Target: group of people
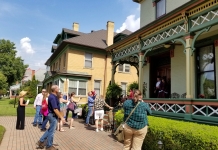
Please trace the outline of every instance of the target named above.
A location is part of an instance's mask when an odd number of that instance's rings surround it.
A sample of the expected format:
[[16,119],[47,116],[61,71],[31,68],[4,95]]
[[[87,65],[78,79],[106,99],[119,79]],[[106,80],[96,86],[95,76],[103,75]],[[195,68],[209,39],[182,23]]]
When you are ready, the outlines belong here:
[[156,85],[154,89],[155,98],[168,98],[169,96],[169,86],[167,82],[166,83],[166,78],[164,77],[160,78],[162,77],[158,76],[157,79]]
[[[36,144],[39,148],[43,149],[45,146],[47,150],[58,150],[53,146],[53,141],[55,129],[63,132],[62,125],[68,121],[67,118],[70,110],[67,107],[67,103],[69,103],[63,95],[59,93],[59,88],[56,84],[51,87],[51,92],[49,95],[44,88],[42,91],[42,93],[38,94],[36,98],[34,103],[34,107],[36,110],[36,114],[34,119],[33,126],[41,125],[41,130],[45,131],[45,132]],[[128,98],[123,104],[124,114],[124,121],[128,118],[124,126],[124,145],[123,150],[128,150],[132,149],[137,150],[141,149],[142,144],[145,137],[147,133],[148,122],[147,115],[151,114],[151,109],[150,111],[149,105],[142,100],[142,94],[140,90],[134,90],[132,99]],[[90,127],[89,120],[91,115],[94,114],[95,120],[96,132],[103,131],[103,130],[104,105],[110,109],[114,109],[105,102],[103,96],[96,95],[94,91],[90,91],[92,92],[88,92],[88,112],[85,125]],[[19,101],[17,111],[17,122],[16,129],[24,129],[25,115],[25,106],[27,106],[26,101],[23,99],[27,92],[22,90],[19,95]],[[80,100],[80,97],[77,101],[74,97],[75,93],[71,93],[69,100],[74,103],[78,103]],[[75,115],[76,114],[72,113],[72,118],[70,122],[70,128],[74,127],[72,126]],[[49,129],[44,128],[49,120]],[[39,115],[42,114],[44,117],[44,121],[41,121],[42,116]],[[99,119],[100,121],[100,129],[99,126]]]

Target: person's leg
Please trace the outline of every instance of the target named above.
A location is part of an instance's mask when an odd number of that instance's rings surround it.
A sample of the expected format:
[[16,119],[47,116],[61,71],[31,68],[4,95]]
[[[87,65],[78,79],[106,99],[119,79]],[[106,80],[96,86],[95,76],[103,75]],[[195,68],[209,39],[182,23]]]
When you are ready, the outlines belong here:
[[66,112],[66,116],[65,121],[68,122],[67,119],[68,119],[69,109],[67,109]]
[[98,128],[99,124],[98,119],[99,121],[98,110],[96,110],[94,111],[95,119],[96,132],[98,132]]
[[147,127],[146,125],[143,129],[137,130],[135,132],[133,136],[132,149],[135,150],[141,150],[142,145],[145,137],[147,133]]
[[16,129],[20,129],[20,115],[19,108],[17,108],[17,116]]
[[60,129],[60,120],[58,118],[57,123],[56,130],[59,131]]
[[25,107],[23,107],[20,111],[20,115],[21,119],[20,117],[21,124],[20,129],[22,129],[23,131],[25,124]]
[[102,110],[98,113],[100,113],[99,116],[101,125],[101,129],[99,130],[103,131],[103,122],[104,114],[104,110]]
[[63,123],[60,119],[60,122],[59,127],[61,132],[66,131],[61,127],[63,127]]
[[41,130],[45,130],[46,129],[46,125],[48,121],[48,117],[46,116],[44,116],[45,119],[44,120],[41,127]]
[[53,139],[55,131],[55,130],[57,123],[57,119],[56,118],[52,116],[49,122],[50,122],[50,126],[48,130],[47,129],[48,133],[48,138],[46,147],[48,148],[52,146],[53,144]]
[[33,125],[36,126],[37,126],[39,115],[40,110],[40,106],[36,106],[36,113],[34,119]]
[[96,132],[100,131],[98,129],[99,124],[99,120],[97,119],[95,120]]
[[42,117],[44,116],[41,114],[41,106],[39,106],[39,112],[38,121],[38,125],[42,125],[43,119]]
[[133,137],[134,130],[127,125],[128,124],[125,124],[124,131],[124,143],[123,150],[131,150]]
[[72,117],[70,123],[69,128],[71,129],[75,129],[75,127],[73,127],[73,125],[74,119]]
[[92,107],[88,107],[88,112],[86,120],[86,124],[88,125],[89,123],[90,117],[92,113]]

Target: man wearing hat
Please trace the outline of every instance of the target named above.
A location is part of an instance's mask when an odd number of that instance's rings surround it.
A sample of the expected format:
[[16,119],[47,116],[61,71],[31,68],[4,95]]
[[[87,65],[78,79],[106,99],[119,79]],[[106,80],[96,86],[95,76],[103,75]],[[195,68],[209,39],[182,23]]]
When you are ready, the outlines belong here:
[[44,89],[42,89],[42,93],[39,93],[36,97],[35,101],[34,102],[34,109],[36,109],[36,112],[34,120],[33,125],[34,126],[36,127],[38,122],[38,125],[42,125],[42,114],[40,112],[42,104],[43,96],[43,94],[47,91]]

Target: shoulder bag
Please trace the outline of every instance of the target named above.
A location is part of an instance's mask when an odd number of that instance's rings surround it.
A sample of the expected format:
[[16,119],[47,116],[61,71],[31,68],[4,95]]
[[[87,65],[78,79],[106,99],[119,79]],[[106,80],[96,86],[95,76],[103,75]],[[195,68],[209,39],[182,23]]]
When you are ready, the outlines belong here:
[[129,119],[132,114],[135,110],[137,106],[138,106],[140,102],[137,103],[137,104],[131,112],[125,121],[126,122],[121,123],[120,125],[116,130],[114,134],[116,136],[117,140],[117,141],[121,142],[124,141],[124,125]]

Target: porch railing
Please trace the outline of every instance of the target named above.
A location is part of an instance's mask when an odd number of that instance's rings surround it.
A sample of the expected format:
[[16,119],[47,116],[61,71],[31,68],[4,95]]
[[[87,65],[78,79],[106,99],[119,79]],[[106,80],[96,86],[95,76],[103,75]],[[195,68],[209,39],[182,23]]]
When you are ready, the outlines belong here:
[[208,99],[144,99],[145,102],[149,103],[150,107],[154,116],[160,116],[168,118],[178,119],[188,121],[203,123],[207,124],[218,125],[218,100]]

